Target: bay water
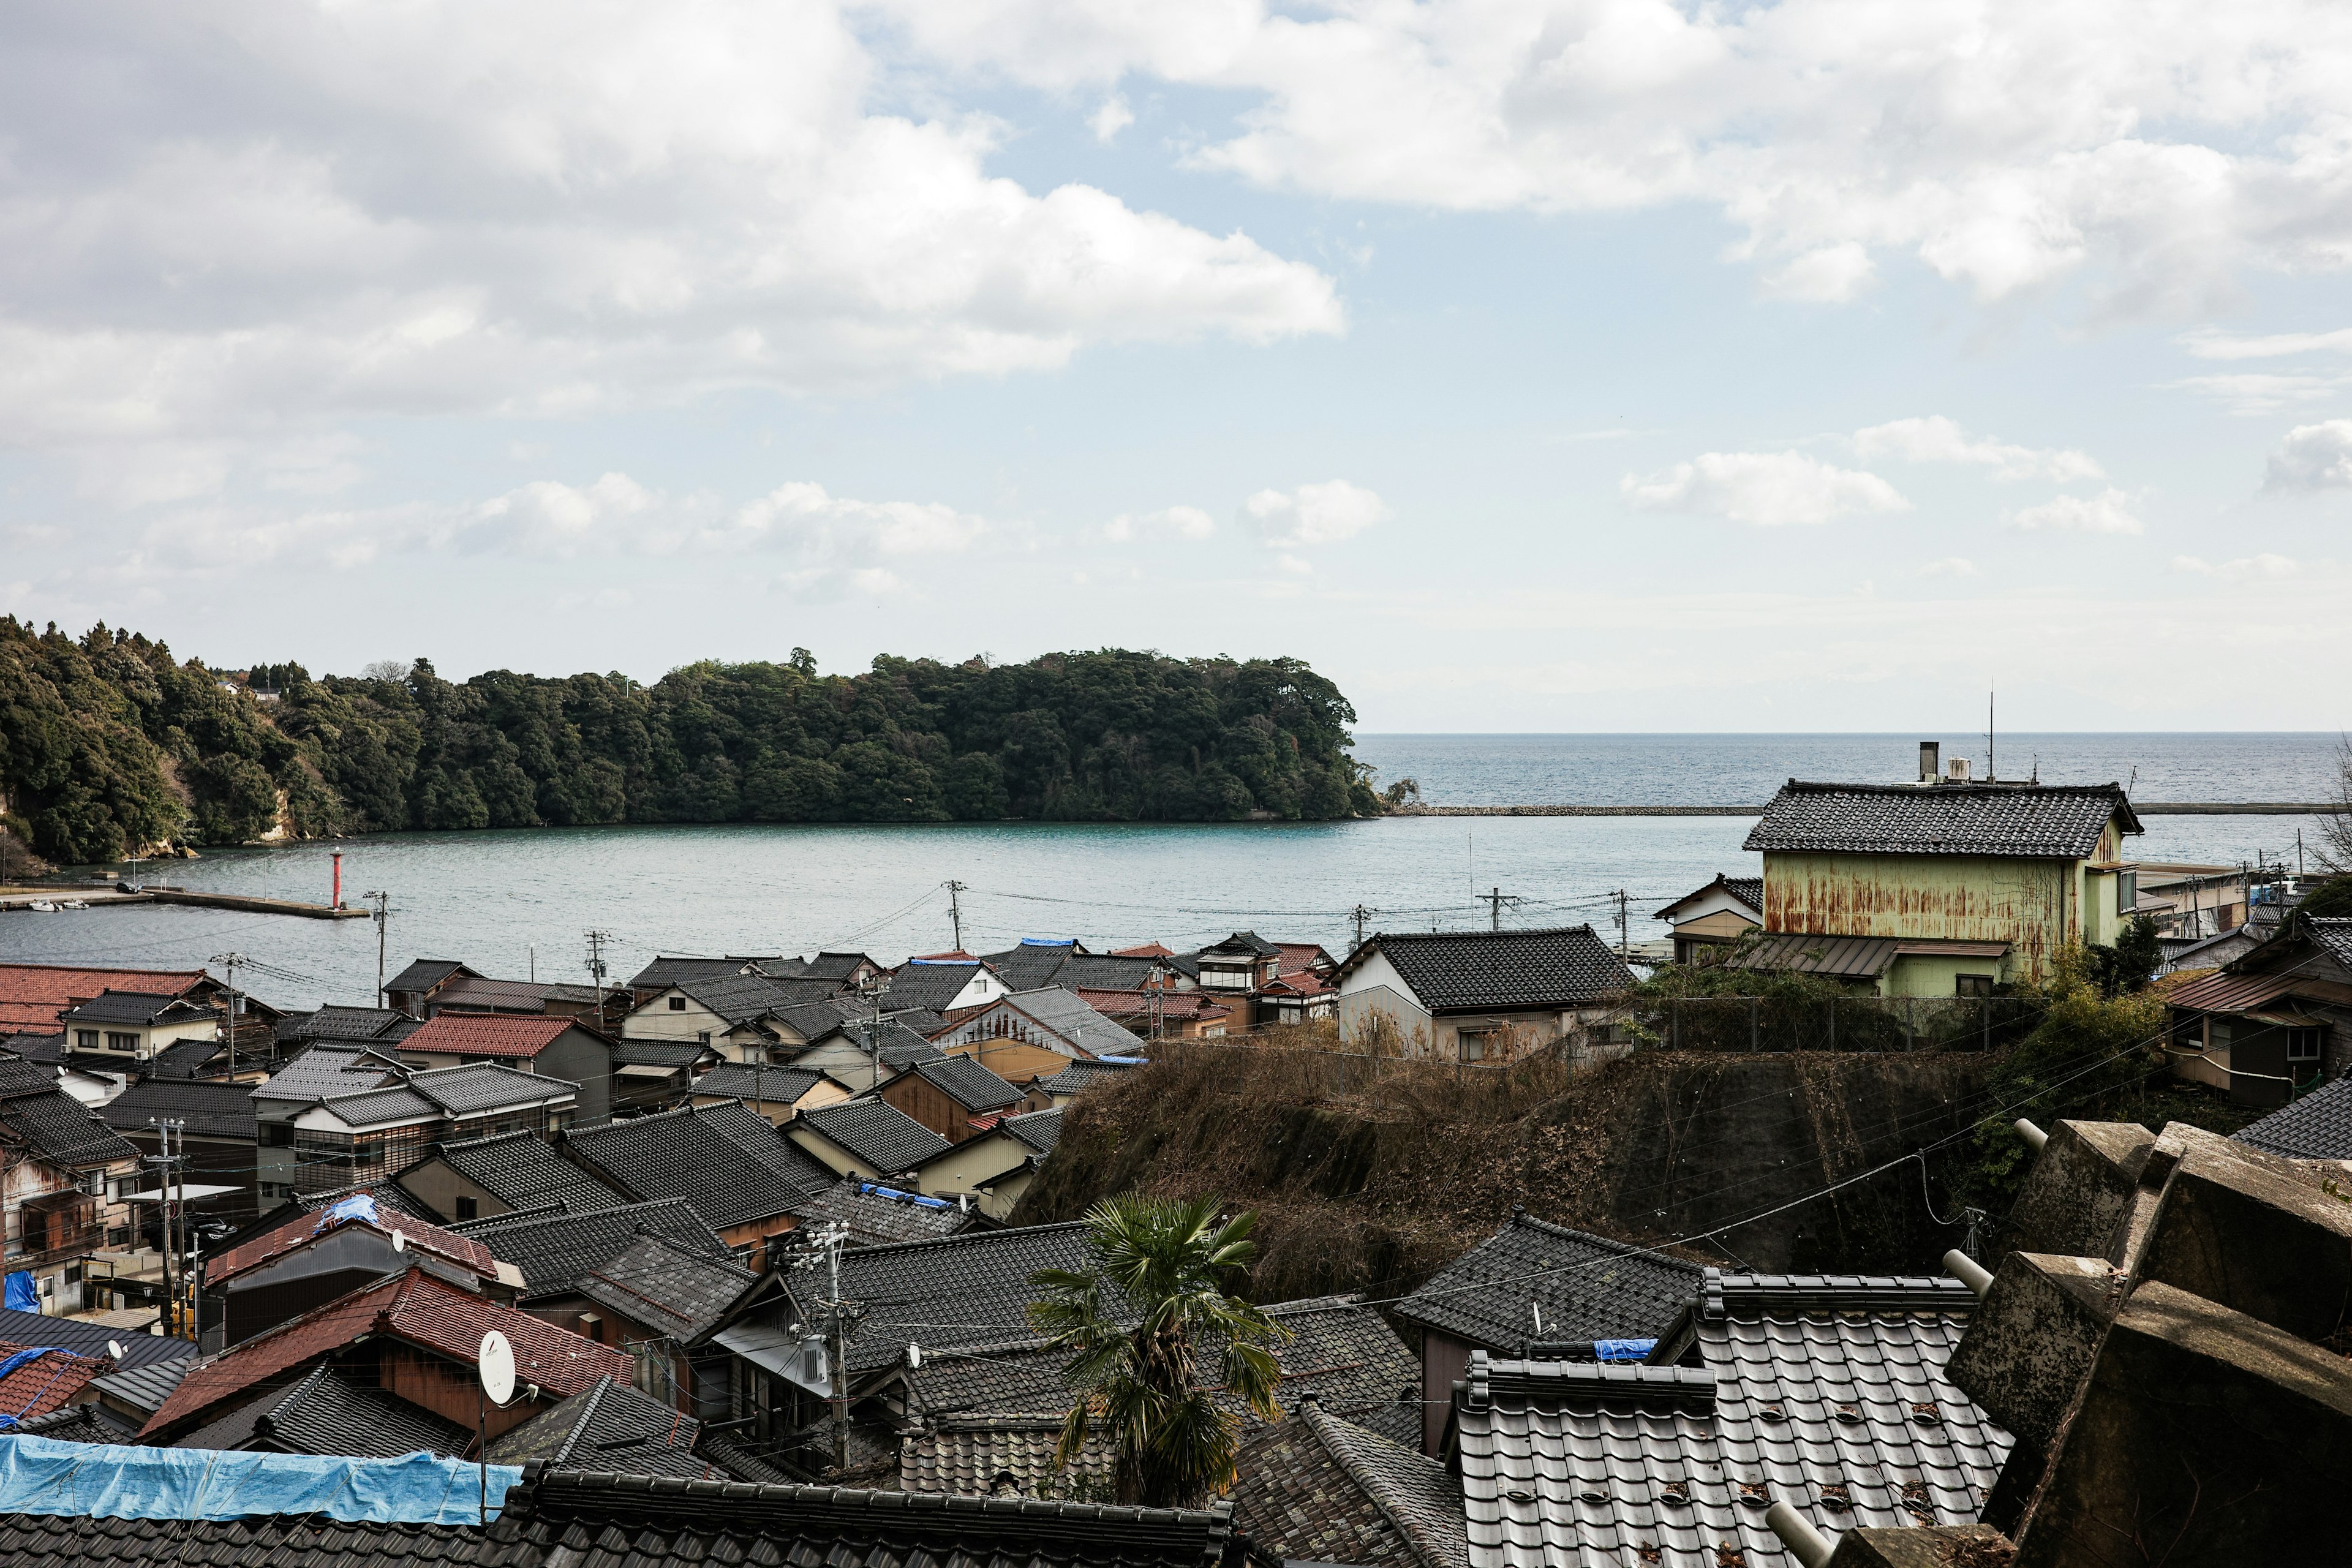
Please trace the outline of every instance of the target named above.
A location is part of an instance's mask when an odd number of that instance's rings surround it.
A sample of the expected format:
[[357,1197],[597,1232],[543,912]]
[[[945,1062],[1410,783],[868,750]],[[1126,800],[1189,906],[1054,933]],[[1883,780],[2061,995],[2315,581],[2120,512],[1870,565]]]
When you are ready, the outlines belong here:
[[[1181,949],[1245,928],[1270,938],[1351,946],[1359,905],[1369,931],[1596,923],[1612,934],[1622,889],[1633,941],[1663,934],[1651,911],[1720,873],[1755,875],[1760,859],[1740,849],[1750,818],[1706,817],[1399,818],[1329,824],[635,826],[393,836],[220,851],[142,868],[152,879],[199,889],[325,901],[333,849],[342,850],[346,900],[380,888],[393,895],[384,958],[393,972],[413,956],[454,957],[495,976],[584,981],[587,931],[605,931],[610,980],[623,982],[654,953],[777,953],[856,948],[887,961],[950,948],[958,937],[946,883],[961,881],[961,944],[985,952],[1030,937],[1082,939],[1093,950],[1153,940]],[[1362,735],[1355,751],[1385,781],[1413,776],[1430,805],[1761,804],[1787,777],[1898,783],[1913,775],[1919,735]],[[0,959],[188,969],[241,952],[250,989],[279,1006],[373,1001],[379,963],[374,925],[156,906],[47,914],[0,912]],[[2138,799],[2325,801],[2336,790],[2335,734],[1999,735],[1995,758],[2004,777],[2037,767],[2042,782],[2128,782]],[[2137,858],[2224,862],[2294,858],[2315,818],[2268,816],[2154,817],[2130,848]],[[1983,773],[1981,736],[1942,737],[1946,756],[1969,756]]]

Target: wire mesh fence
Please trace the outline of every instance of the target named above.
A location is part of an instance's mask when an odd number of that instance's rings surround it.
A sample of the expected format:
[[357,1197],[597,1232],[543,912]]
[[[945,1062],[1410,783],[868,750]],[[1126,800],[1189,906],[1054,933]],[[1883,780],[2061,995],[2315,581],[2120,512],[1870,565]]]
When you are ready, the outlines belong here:
[[1752,1053],[1817,1051],[1992,1050],[2016,1044],[2040,1021],[2041,1009],[2029,999],[2017,997],[1895,997],[1857,995],[1829,998],[1696,997],[1643,1000],[1625,1008],[1620,1026],[1634,1046],[1677,1050]]

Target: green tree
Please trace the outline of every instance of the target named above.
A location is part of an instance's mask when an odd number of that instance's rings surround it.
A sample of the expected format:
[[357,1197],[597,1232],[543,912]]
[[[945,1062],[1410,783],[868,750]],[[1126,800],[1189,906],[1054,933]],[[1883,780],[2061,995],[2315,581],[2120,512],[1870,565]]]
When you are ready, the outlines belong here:
[[1255,1307],[1226,1293],[1223,1283],[1254,1257],[1255,1212],[1219,1224],[1213,1197],[1186,1204],[1126,1194],[1097,1203],[1087,1215],[1092,1263],[1084,1270],[1042,1270],[1030,1278],[1046,1294],[1029,1308],[1030,1319],[1057,1348],[1074,1352],[1064,1376],[1079,1396],[1060,1435],[1055,1462],[1066,1468],[1099,1427],[1114,1453],[1118,1502],[1151,1507],[1201,1507],[1233,1483],[1242,1426],[1239,1414],[1202,1384],[1204,1362],[1228,1399],[1268,1420],[1276,1419],[1279,1366],[1273,1351],[1289,1333]]

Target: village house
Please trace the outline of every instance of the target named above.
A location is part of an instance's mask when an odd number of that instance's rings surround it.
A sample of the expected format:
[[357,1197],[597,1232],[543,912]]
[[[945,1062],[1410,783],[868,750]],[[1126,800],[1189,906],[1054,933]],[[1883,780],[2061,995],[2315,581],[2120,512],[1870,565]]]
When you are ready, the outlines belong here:
[[1009,1110],[975,1118],[969,1130],[972,1135],[925,1159],[908,1173],[919,1194],[957,1204],[994,1220],[1007,1220],[1057,1143],[1063,1121],[1060,1110]]
[[723,1064],[698,1076],[689,1090],[689,1103],[700,1107],[736,1101],[779,1127],[803,1110],[838,1103],[850,1098],[852,1090],[823,1071],[803,1067]]
[[142,1158],[162,1153],[160,1121],[176,1123],[174,1144],[186,1157],[180,1177],[191,1185],[232,1189],[205,1203],[203,1215],[241,1226],[259,1215],[258,1162],[259,1130],[249,1084],[224,1079],[189,1079],[151,1077],[124,1089],[98,1110],[99,1118],[135,1146]]
[[1339,970],[1339,1024],[1343,1037],[1355,1048],[1469,1063],[1501,1062],[1580,1032],[1604,1019],[1633,981],[1630,971],[1588,925],[1519,931],[1375,934],[1347,958]]
[[2170,1049],[2175,1075],[2222,1089],[2238,1104],[2274,1108],[2323,1081],[2341,1079],[2352,1066],[2352,918],[2295,917],[2286,931],[2236,958],[2210,975],[2185,976],[2165,994],[2171,1018]]
[[952,1143],[960,1143],[975,1135],[974,1119],[998,1114],[1024,1103],[1024,1092],[970,1057],[958,1055],[919,1064],[894,1078],[876,1093],[879,1099],[911,1117]]
[[688,1107],[566,1132],[562,1147],[570,1157],[633,1200],[683,1197],[730,1248],[749,1252],[766,1237],[795,1227],[793,1207],[832,1184],[835,1174],[740,1102]]
[[257,1121],[257,1146],[256,1176],[258,1200],[265,1210],[301,1192],[334,1184],[305,1170],[295,1149],[294,1119],[323,1100],[375,1089],[398,1081],[404,1070],[395,1056],[362,1044],[320,1043],[304,1049],[268,1079],[249,1090]]
[[1144,1040],[1165,1038],[1184,1039],[1223,1037],[1241,1008],[1197,989],[1108,990],[1083,988],[1076,992],[1082,1002]]
[[888,1184],[953,1147],[948,1140],[895,1107],[875,1098],[864,1097],[802,1112],[781,1130],[793,1144],[837,1175]]
[[520,1131],[485,1137],[436,1142],[390,1178],[394,1184],[446,1223],[461,1223],[556,1206],[557,1212],[575,1214],[618,1206],[629,1201],[621,1192],[562,1154],[545,1136],[534,1131]]
[[685,979],[666,986],[629,1012],[619,1026],[623,1039],[692,1042],[709,1047],[722,1058],[739,1062],[783,1060],[806,1046],[812,1038],[841,1026],[856,1004],[827,1001],[840,994],[831,982],[821,980],[782,980],[755,973]]
[[795,1210],[803,1231],[820,1230],[832,1224],[842,1226],[847,1245],[865,1246],[938,1239],[991,1223],[969,1204],[846,1176]]
[[500,1263],[513,1266],[525,1281],[515,1304],[538,1318],[597,1340],[600,1318],[580,1288],[584,1278],[629,1248],[644,1235],[654,1234],[706,1257],[726,1259],[734,1254],[686,1198],[675,1197],[565,1213],[557,1202],[497,1217],[450,1225],[449,1229],[482,1243]]
[[1674,961],[1679,963],[1692,963],[1710,953],[1733,947],[1763,923],[1763,885],[1761,878],[1733,878],[1719,873],[1714,880],[1655,911],[1653,918],[1671,926]]
[[1024,1081],[1038,1074],[1056,1072],[1072,1061],[1108,1056],[1139,1056],[1147,1049],[1144,1040],[1092,1008],[1075,992],[1054,985],[1013,994],[961,1017],[932,1040],[943,1052],[971,1057],[1007,1081]]
[[[280,1126],[290,1138],[299,1189],[307,1190],[382,1180],[410,1163],[431,1143],[518,1131],[551,1131],[571,1122],[576,1110],[576,1087],[564,1081],[486,1063],[389,1075],[383,1087],[320,1095],[284,1123],[264,1124],[265,1145]],[[260,1089],[280,1091],[280,1075]]]
[[226,1001],[226,987],[203,971],[166,971],[15,963],[0,963],[0,1037],[18,1033],[51,1034],[58,1028],[63,1013],[110,990],[178,997],[216,1011]]
[[222,1015],[188,996],[110,989],[59,1013],[58,1020],[75,1054],[120,1062],[135,1071],[167,1047],[181,1041],[218,1038]]
[[943,1059],[946,1053],[903,1020],[911,1014],[883,1017],[856,1016],[814,1033],[803,1047],[788,1056],[791,1067],[818,1072],[856,1093],[874,1090],[917,1065]]
[[571,1016],[534,1016],[458,1013],[443,1008],[396,1043],[395,1050],[402,1063],[422,1070],[488,1063],[564,1081],[577,1088],[575,1115],[583,1121],[598,1121],[609,1114],[614,1067],[613,1041]]
[[877,1005],[894,1013],[920,1009],[944,1016],[984,1005],[1003,995],[1009,986],[991,965],[978,960],[912,959],[891,973],[877,999]]
[[635,1387],[606,1378],[495,1440],[487,1450],[490,1463],[574,1471],[625,1461],[627,1474],[722,1482],[778,1480],[784,1474],[735,1448],[719,1433],[705,1431],[704,1424]]
[[1080,1095],[1104,1082],[1116,1082],[1119,1077],[1142,1063],[1123,1058],[1072,1062],[1055,1074],[1033,1076],[1024,1086],[1027,1107],[1031,1110],[1064,1109]]
[[2122,839],[2142,830],[2121,787],[1949,782],[1925,775],[1917,784],[1891,785],[1789,783],[1778,793],[1743,846],[1763,855],[1764,937],[1736,962],[1749,967],[1820,973],[1889,996],[1976,996],[2043,973],[2067,942],[2114,943],[2137,900],[2133,868],[2122,856]]
[[53,1073],[12,1056],[0,1055],[0,1215],[5,1215],[5,1272],[29,1277],[44,1311],[63,1314],[83,1310],[85,1260],[100,1249],[128,1250],[136,1241],[121,1194],[137,1189],[138,1149],[59,1087]]
[[648,1232],[611,1259],[582,1275],[577,1288],[589,1305],[574,1330],[629,1354],[635,1363],[635,1386],[680,1415],[700,1420],[724,1420],[729,1413],[733,1380],[733,1356],[709,1341],[709,1334],[773,1283],[732,1259]]

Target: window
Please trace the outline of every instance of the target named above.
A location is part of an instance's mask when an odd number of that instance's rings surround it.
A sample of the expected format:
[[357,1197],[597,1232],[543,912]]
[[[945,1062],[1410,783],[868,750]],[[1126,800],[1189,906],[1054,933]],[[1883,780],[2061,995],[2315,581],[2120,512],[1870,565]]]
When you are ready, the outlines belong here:
[[2119,917],[2128,918],[2136,909],[2137,897],[2136,868],[2118,871],[2116,880],[2117,910]]
[[100,1048],[100,1032],[94,1029],[76,1029],[75,1034],[75,1042],[77,1048],[95,1050]]
[[686,1011],[687,1000],[683,995],[673,995],[668,1000],[668,1008],[672,1011]]
[[106,1037],[106,1048],[110,1051],[137,1053],[141,1044],[141,1037],[137,1033],[109,1031]]
[[1988,974],[1961,973],[1956,976],[1955,995],[1960,997],[1990,997],[1993,994],[1995,977]]
[[1480,1062],[1487,1059],[1496,1045],[1499,1030],[1492,1028],[1471,1029],[1464,1028],[1457,1031],[1457,1038],[1460,1049],[1460,1060],[1466,1062]]
[[2294,1027],[2287,1030],[2286,1058],[2290,1063],[2311,1063],[2320,1060],[2323,1030],[2314,1027]]
[[269,1121],[260,1125],[260,1141],[265,1147],[292,1147],[295,1142],[295,1128],[290,1121]]
[[478,1200],[470,1196],[460,1195],[455,1198],[455,1217],[460,1221],[471,1220],[478,1217]]

